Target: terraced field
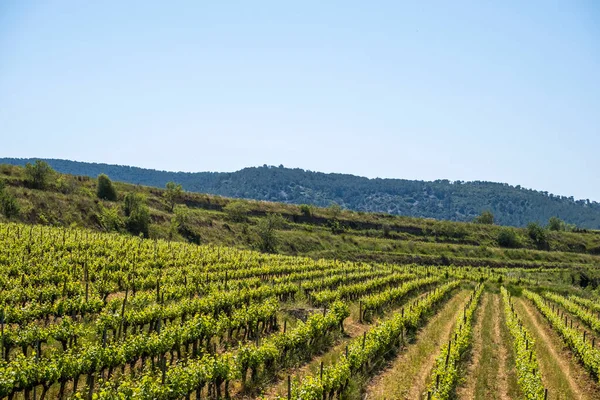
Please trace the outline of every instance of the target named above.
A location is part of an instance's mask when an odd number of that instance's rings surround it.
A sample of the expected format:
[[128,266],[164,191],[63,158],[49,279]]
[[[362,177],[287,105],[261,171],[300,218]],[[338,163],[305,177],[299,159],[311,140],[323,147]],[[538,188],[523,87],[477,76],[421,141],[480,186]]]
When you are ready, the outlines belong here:
[[249,399],[600,399],[600,303],[594,292],[552,281],[565,271],[558,269],[522,269],[356,263],[272,255],[215,246],[200,246],[71,229],[0,223],[0,328],[0,397],[12,399],[209,399],[226,398]]

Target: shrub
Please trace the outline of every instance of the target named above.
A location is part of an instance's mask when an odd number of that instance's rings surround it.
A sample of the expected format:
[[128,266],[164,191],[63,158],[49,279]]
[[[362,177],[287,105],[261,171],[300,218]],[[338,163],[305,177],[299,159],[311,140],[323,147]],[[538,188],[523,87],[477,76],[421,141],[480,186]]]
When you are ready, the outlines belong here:
[[98,177],[97,193],[97,197],[104,200],[113,201],[117,201],[117,193],[111,181],[108,176],[104,174],[100,174]]
[[147,238],[149,235],[150,213],[143,196],[135,193],[128,193],[124,199],[123,210],[126,217],[125,226],[130,233],[137,235],[141,234]]
[[282,227],[286,223],[280,214],[270,214],[263,218],[260,219],[257,225],[259,240],[258,246],[262,252],[275,253],[280,238],[276,235],[276,230]]
[[128,231],[133,234],[138,235],[142,234],[145,238],[149,236],[149,230],[150,216],[148,207],[144,204],[139,207],[132,211],[132,212],[126,221],[126,226]]
[[173,212],[176,202],[180,200],[183,192],[182,186],[181,184],[177,184],[173,182],[168,182],[166,185],[166,190],[163,194],[168,204],[170,212]]
[[117,206],[110,208],[101,206],[99,217],[100,224],[104,230],[109,231],[115,231],[120,232],[124,226],[124,222],[119,214]]
[[8,218],[10,218],[18,215],[20,210],[18,203],[14,196],[3,188],[3,184],[4,183],[0,182],[0,211]]
[[307,217],[311,217],[313,212],[313,208],[311,205],[305,204],[303,204],[299,206],[299,207],[302,214]]
[[519,243],[518,238],[516,233],[513,229],[509,228],[504,228],[499,233],[497,241],[499,245],[503,247],[514,248],[519,247]]
[[566,230],[566,226],[565,222],[560,219],[556,217],[551,217],[548,222],[547,229],[553,231],[561,231]]
[[247,215],[249,211],[249,207],[245,202],[238,200],[234,201],[230,201],[223,209],[223,210],[233,222],[245,222],[247,219]]
[[145,203],[145,199],[141,194],[133,193],[127,193],[124,198],[123,209],[125,216],[129,217],[133,212],[135,210],[143,204]]
[[391,232],[391,226],[388,224],[383,224],[382,228],[384,237],[389,237]]
[[548,245],[547,236],[545,231],[539,224],[532,222],[527,225],[528,234],[531,239],[538,249],[548,249]]
[[479,216],[475,218],[474,222],[480,224],[484,224],[493,225],[494,223],[494,216],[492,212],[488,210],[482,212]]
[[33,188],[38,189],[44,189],[48,184],[50,177],[54,174],[54,170],[50,167],[48,163],[40,160],[36,160],[34,164],[27,163],[25,167],[26,180],[29,185]]

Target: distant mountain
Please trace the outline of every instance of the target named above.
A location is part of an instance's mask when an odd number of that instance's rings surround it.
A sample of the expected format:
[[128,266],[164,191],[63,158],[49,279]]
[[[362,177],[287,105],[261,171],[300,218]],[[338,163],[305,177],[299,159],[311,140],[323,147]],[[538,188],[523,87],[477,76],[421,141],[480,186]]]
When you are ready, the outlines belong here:
[[[185,190],[233,197],[290,203],[327,206],[334,202],[345,208],[359,211],[380,212],[402,215],[458,221],[470,221],[484,210],[491,210],[495,216],[497,224],[523,226],[533,221],[545,224],[551,216],[556,216],[571,224],[584,228],[600,229],[600,203],[587,200],[575,200],[571,197],[560,196],[501,183],[477,181],[471,182],[451,182],[447,180],[438,180],[433,182],[398,179],[370,179],[347,174],[328,174],[303,170],[269,166],[246,168],[236,172],[202,172],[194,173],[161,171],[134,167],[51,159],[44,159],[56,170],[63,173],[95,177],[101,173],[106,173],[112,180],[163,188],[167,182],[172,181],[182,184]],[[0,163],[23,165],[36,159],[0,158]]]

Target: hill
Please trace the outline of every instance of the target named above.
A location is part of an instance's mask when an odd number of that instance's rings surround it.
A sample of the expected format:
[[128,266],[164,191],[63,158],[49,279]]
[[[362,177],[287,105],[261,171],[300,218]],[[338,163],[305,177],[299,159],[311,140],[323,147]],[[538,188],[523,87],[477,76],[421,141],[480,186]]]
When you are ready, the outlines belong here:
[[[164,189],[114,182],[117,197],[112,201],[97,198],[98,180],[83,176],[53,173],[43,189],[34,188],[23,167],[1,164],[0,169],[0,222],[9,221],[58,226],[77,226],[95,230],[139,234],[151,238],[230,246],[245,249],[263,249],[264,238],[275,238],[274,246],[266,250],[290,255],[380,262],[508,266],[561,266],[600,265],[600,234],[595,231],[551,231],[544,229],[534,235],[527,229],[481,224],[447,221],[342,210],[338,207],[323,208],[262,201],[240,200],[190,192],[181,192],[171,204]],[[12,198],[14,206],[7,215],[2,199]],[[132,203],[142,202],[141,212],[132,212]],[[279,215],[281,220],[269,231],[272,217]]]
[[[236,172],[169,172],[125,166],[91,163],[54,159],[45,159],[56,171],[69,174],[95,177],[102,173],[109,175],[113,180],[163,188],[168,181],[180,183],[186,191],[214,194],[229,197],[299,204],[309,204],[325,207],[334,202],[349,210],[372,212],[455,221],[471,221],[484,210],[491,210],[498,224],[522,227],[531,222],[546,223],[551,217],[556,216],[570,224],[589,229],[600,229],[600,203],[587,200],[576,200],[572,197],[557,196],[547,193],[501,183],[476,181],[472,182],[451,182],[447,180],[438,180],[433,182],[397,179],[372,179],[346,174],[328,174],[303,170],[269,166],[246,168]],[[22,165],[35,159],[0,158],[0,163]]]

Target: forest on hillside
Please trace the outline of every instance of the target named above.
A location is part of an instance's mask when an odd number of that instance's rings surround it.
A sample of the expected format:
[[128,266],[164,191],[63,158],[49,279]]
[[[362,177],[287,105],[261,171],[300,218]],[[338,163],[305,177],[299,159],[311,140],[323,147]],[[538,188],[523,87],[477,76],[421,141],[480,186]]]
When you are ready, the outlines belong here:
[[[345,208],[358,211],[381,212],[399,215],[457,221],[471,221],[483,211],[488,210],[494,214],[496,223],[501,225],[524,226],[531,222],[545,223],[554,216],[582,228],[600,229],[600,203],[588,200],[576,200],[572,197],[558,196],[546,192],[533,190],[501,183],[479,181],[469,182],[442,180],[424,181],[397,179],[370,179],[347,174],[328,174],[295,168],[267,166],[246,168],[235,172],[169,172],[126,166],[78,162],[66,160],[45,159],[53,168],[62,173],[95,177],[102,173],[109,175],[112,180],[163,188],[167,182],[173,181],[182,185],[184,190],[232,197],[300,204],[312,204],[325,207],[335,202]],[[34,159],[2,158],[0,163],[23,165]]]

